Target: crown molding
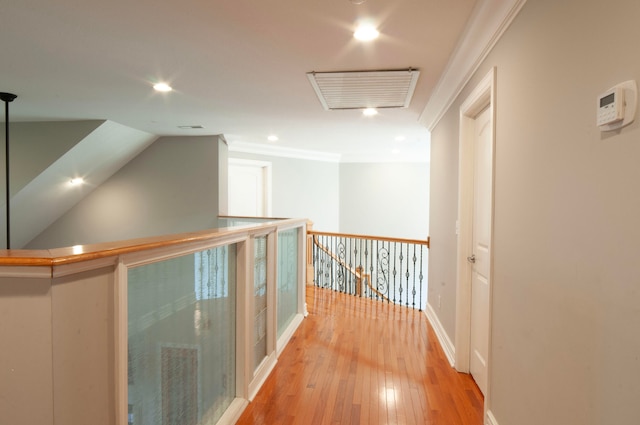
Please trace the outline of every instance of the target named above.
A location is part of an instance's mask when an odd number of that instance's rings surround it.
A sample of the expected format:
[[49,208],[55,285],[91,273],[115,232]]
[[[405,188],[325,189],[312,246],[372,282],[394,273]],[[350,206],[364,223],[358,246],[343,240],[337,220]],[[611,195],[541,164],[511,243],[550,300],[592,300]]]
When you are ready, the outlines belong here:
[[525,4],[527,0],[480,0],[475,6],[469,19],[469,23],[464,31],[456,48],[431,96],[419,118],[419,122],[432,131],[466,85]]
[[390,162],[411,163],[429,163],[429,150],[422,151],[406,150],[402,153],[391,155],[385,152],[375,152],[338,154],[309,150],[297,149],[266,145],[243,142],[234,142],[229,145],[229,152],[236,152],[279,157],[338,163],[386,163]]
[[229,152],[238,152],[255,154],[272,156],[293,158],[329,162],[340,162],[341,156],[340,154],[315,151],[289,148],[278,146],[259,144],[237,141],[236,141],[229,144]]
[[404,149],[403,152],[395,154],[390,154],[386,152],[370,152],[354,154],[354,153],[343,154],[340,163],[424,163],[426,164],[430,162],[430,154],[428,150],[420,151]]

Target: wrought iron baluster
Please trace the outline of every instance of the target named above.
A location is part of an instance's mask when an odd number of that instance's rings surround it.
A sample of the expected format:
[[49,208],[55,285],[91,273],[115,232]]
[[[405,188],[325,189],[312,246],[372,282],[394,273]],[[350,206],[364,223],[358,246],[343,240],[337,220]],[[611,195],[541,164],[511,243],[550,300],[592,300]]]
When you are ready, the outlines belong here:
[[405,243],[406,247],[406,269],[405,273],[406,285],[406,292],[407,290],[406,297],[406,305],[408,308],[409,304],[409,275],[410,277],[409,268],[410,267],[409,260],[410,262],[409,253],[409,245]]
[[[322,281],[322,287],[333,289],[331,284],[330,277],[329,267],[327,258],[328,254],[323,250],[321,260],[321,267],[323,280]],[[325,248],[327,245],[327,235],[322,240],[322,244]]]
[[312,234],[312,243],[311,245],[312,253],[313,275],[313,282],[314,286],[318,286],[317,277],[317,271],[319,266],[316,255],[317,257],[318,248],[316,245],[316,236]]
[[355,240],[353,244],[353,258],[354,264],[357,264],[356,269],[356,285],[357,287],[356,292],[360,298],[362,296],[362,272],[359,270],[362,270],[362,259],[357,255],[361,252],[358,248],[358,244],[359,240]]
[[389,264],[389,253],[388,249],[384,245],[384,240],[382,243],[382,247],[379,247],[378,241],[376,241],[377,264],[376,287],[377,291],[378,291],[377,295],[380,295],[383,301],[385,300],[389,303],[389,296],[388,292],[389,288],[388,280]]
[[[330,262],[331,266],[330,270],[331,272],[331,278],[332,286],[334,290],[337,290],[336,279],[335,280],[336,275],[335,271],[336,269],[336,265],[334,261],[334,257],[333,255],[329,255]],[[332,242],[335,246],[335,237],[331,236],[333,237],[330,237],[330,241],[328,246],[331,247]],[[334,252],[335,252],[335,247],[332,251],[330,248],[330,252]]]
[[339,291],[343,293],[345,292],[345,272],[344,267],[340,253],[341,249],[340,247],[341,239],[340,237],[334,237],[335,251],[334,255],[338,258],[335,259],[336,263],[336,269],[337,273],[336,278]]
[[399,292],[399,304],[402,305],[403,286],[402,272],[403,268],[403,245],[404,244],[400,243],[399,267],[399,271],[400,275],[399,278],[400,283]]
[[[365,252],[364,250],[365,260],[365,273],[368,269],[368,256],[369,252],[368,241],[364,240],[365,248]],[[371,279],[371,274],[368,275],[367,283],[367,287],[369,294],[369,298],[373,298],[373,294],[371,290],[370,291]]]
[[[377,265],[379,260],[378,255],[378,241],[370,240],[371,248],[371,275],[372,285],[375,289],[375,296],[376,300],[380,300],[380,296],[378,288],[378,274]],[[375,276],[374,274],[375,271]]]
[[356,288],[356,284],[357,276],[354,275],[353,260],[353,252],[352,248],[353,242],[353,238],[348,238],[347,248],[348,248],[349,263],[348,264],[350,273],[349,274],[349,279],[350,293],[353,295],[357,295]]
[[415,310],[416,304],[415,300],[417,291],[416,290],[416,264],[417,260],[416,251],[416,246],[417,245],[413,244],[413,258],[412,256],[413,264],[413,270],[412,277],[413,291],[412,289],[413,297],[413,307]]
[[397,242],[394,242],[393,266],[393,302],[396,303],[397,287],[396,288],[397,280],[396,282],[397,272],[396,268],[397,256]]
[[419,276],[420,292],[420,311],[423,311],[423,281],[423,252],[424,246],[420,244],[420,272]]
[[[426,290],[426,279],[424,268],[427,262],[423,244],[411,242],[407,240],[383,240],[367,237],[345,236],[324,234],[314,236],[312,257],[313,265],[316,269],[314,276],[316,286],[327,288],[347,294],[400,305],[424,311]],[[215,255],[204,266],[214,268],[219,258]],[[208,285],[213,292],[218,289],[213,279]],[[217,272],[212,274],[212,278],[217,277]]]

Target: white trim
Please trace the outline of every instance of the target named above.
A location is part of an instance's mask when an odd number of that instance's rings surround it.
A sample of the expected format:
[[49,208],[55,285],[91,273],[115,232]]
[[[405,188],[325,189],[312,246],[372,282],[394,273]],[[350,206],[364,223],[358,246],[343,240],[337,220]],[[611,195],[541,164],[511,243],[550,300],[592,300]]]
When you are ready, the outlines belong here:
[[402,153],[392,155],[388,152],[343,153],[343,154],[291,148],[259,144],[238,141],[233,143],[229,147],[229,152],[234,153],[245,153],[278,157],[290,158],[337,163],[430,163],[428,147],[424,150],[418,149],[404,149]]
[[[340,163],[420,163],[429,164],[430,160],[430,155],[428,145],[428,143],[423,150],[419,148],[413,149],[405,148],[401,148],[401,152],[397,154],[393,154],[389,151],[373,151],[353,153],[348,153],[342,154]],[[430,140],[430,135],[428,139]]]
[[418,121],[432,131],[485,59],[524,5],[527,0],[481,0],[476,5],[469,20],[468,24],[453,54],[420,117]]
[[248,405],[249,404],[247,400],[242,398],[235,398],[230,405],[225,411],[221,417],[215,425],[220,425],[235,424],[240,418],[242,414]]
[[115,390],[115,413],[116,425],[128,425],[128,289],[127,267],[120,260],[116,266],[114,273],[113,298],[113,316],[114,320],[113,331],[114,346],[113,344],[114,360]]
[[240,141],[235,141],[230,144],[229,148],[229,152],[239,152],[264,155],[270,156],[283,157],[302,159],[318,161],[333,162],[340,162],[341,155],[336,153],[330,153],[317,151],[297,149],[284,147],[244,142]]
[[[455,367],[460,372],[469,372],[470,329],[471,315],[470,317],[471,289],[469,283],[471,279],[471,268],[466,259],[472,246],[473,194],[473,156],[472,147],[468,147],[473,129],[474,118],[485,106],[494,104],[494,96],[496,71],[493,67],[468,97],[460,108],[460,125],[458,181],[458,215],[459,231],[457,247],[456,311],[456,324],[455,345],[457,349]],[[492,127],[491,133],[492,143],[494,143],[495,107],[491,113]]]
[[277,357],[275,352],[271,352],[267,357],[265,357],[254,373],[253,378],[249,385],[249,389],[248,396],[249,402],[253,400],[276,365],[277,361]]
[[457,245],[456,308],[456,324],[455,345],[456,349],[455,368],[460,372],[470,372],[471,308],[471,275],[472,269],[467,259],[473,243],[473,207],[474,185],[474,159],[473,132],[476,116],[485,108],[489,107],[492,167],[491,172],[491,209],[489,265],[488,334],[487,379],[485,398],[485,413],[490,403],[491,393],[491,362],[492,352],[491,348],[492,334],[491,330],[493,289],[493,239],[494,217],[495,166],[496,84],[496,70],[494,66],[474,89],[460,107],[458,186],[458,215],[459,231]]
[[52,279],[52,266],[0,266],[0,278],[33,278]]
[[491,410],[487,410],[486,417],[486,425],[498,425],[498,423],[493,414]]
[[277,341],[276,348],[276,353],[279,358],[283,350],[285,349],[291,338],[293,336],[305,317],[303,314],[296,314],[291,321],[280,337]]
[[434,330],[440,344],[452,368],[454,365],[455,354],[456,350],[455,347],[448,336],[444,328],[439,320],[437,315],[431,304],[427,303],[427,307],[425,310],[426,316]]
[[247,166],[264,167],[269,167],[273,164],[272,163],[268,161],[254,160],[249,159],[233,158],[228,158],[229,165],[230,164]]
[[251,369],[251,344],[253,319],[252,314],[252,303],[250,299],[252,292],[249,284],[253,278],[252,261],[249,256],[253,256],[253,243],[252,239],[246,239],[245,241],[238,243],[236,251],[236,283],[244,282],[244,284],[236,284],[236,396],[244,399],[248,399],[249,389],[249,383],[253,375]]
[[73,263],[65,264],[57,266],[53,266],[52,273],[52,278],[58,278],[83,272],[96,270],[107,267],[115,267],[118,261],[118,256],[112,256],[110,257],[106,257],[93,260],[84,261]]

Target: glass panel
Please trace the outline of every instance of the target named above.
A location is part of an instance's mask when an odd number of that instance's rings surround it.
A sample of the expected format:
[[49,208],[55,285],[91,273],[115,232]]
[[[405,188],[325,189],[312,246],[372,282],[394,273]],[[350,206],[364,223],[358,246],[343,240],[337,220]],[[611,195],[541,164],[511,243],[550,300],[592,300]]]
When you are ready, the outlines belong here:
[[236,272],[236,246],[231,245],[129,269],[128,274],[128,307],[129,353],[128,400],[129,406],[128,423],[135,425],[200,425],[216,422],[235,397]]
[[292,229],[278,234],[278,274],[277,278],[278,292],[277,313],[278,337],[280,337],[295,315],[298,310],[298,235],[299,229]]
[[254,319],[254,371],[260,364],[267,355],[267,236],[255,238],[254,247],[254,310],[255,314]]
[[260,224],[282,220],[285,220],[281,218],[273,218],[251,217],[228,217],[226,218],[218,218],[217,222],[220,227],[231,227],[252,225],[253,226]]

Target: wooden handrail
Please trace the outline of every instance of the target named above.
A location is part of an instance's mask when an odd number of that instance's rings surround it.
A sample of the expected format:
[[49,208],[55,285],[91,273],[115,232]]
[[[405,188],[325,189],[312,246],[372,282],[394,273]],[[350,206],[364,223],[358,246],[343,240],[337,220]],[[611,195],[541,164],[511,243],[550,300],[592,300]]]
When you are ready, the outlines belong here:
[[261,230],[294,224],[305,225],[306,219],[289,219],[277,220],[272,221],[227,228],[210,229],[194,232],[151,237],[120,241],[41,250],[13,250],[0,249],[0,266],[50,267],[112,257],[137,252],[192,243],[204,242],[221,238],[227,238],[251,233],[257,230]]
[[371,240],[378,240],[388,242],[408,243],[412,244],[425,245],[430,249],[430,236],[425,240],[398,238],[385,237],[379,236],[361,235],[341,233],[328,232],[324,232],[312,230],[308,230],[308,234],[320,236],[327,236],[347,238],[351,238]]

